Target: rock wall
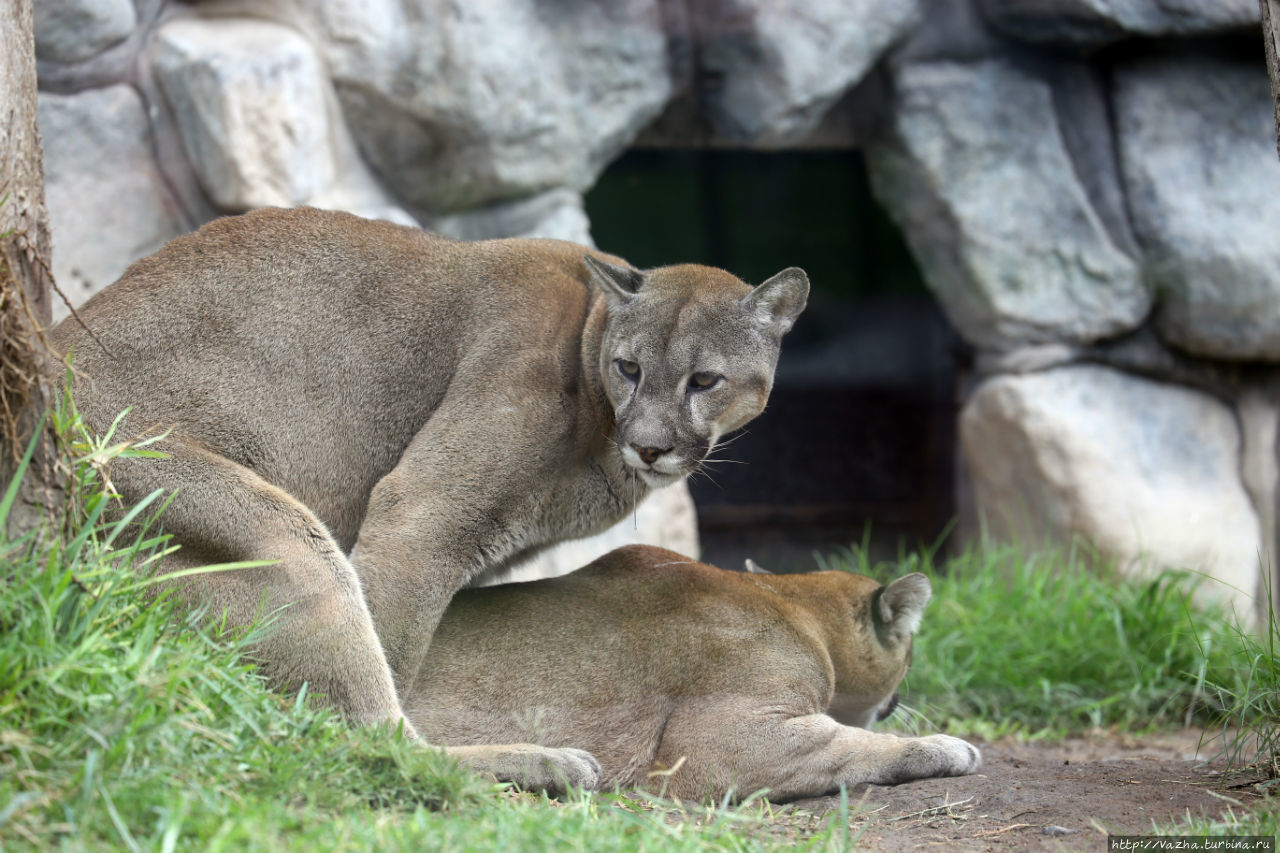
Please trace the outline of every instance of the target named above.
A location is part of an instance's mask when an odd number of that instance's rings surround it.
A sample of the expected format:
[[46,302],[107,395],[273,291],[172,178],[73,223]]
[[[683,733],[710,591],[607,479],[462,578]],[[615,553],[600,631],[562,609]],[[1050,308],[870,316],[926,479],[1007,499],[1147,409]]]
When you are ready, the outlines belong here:
[[[36,31],[56,276],[74,304],[112,280],[133,260],[216,215],[268,204],[336,207],[470,238],[524,234],[591,240],[581,197],[612,158],[633,145],[856,146],[866,149],[875,193],[903,230],[929,286],[977,357],[974,380],[963,390],[961,441],[976,518],[990,534],[1031,540],[1084,538],[1137,573],[1175,565],[1209,573],[1204,595],[1227,598],[1246,619],[1275,549],[1280,281],[1280,170],[1254,0],[608,0],[554,3],[543,0],[291,0],[187,4],[157,0],[39,0]],[[652,514],[660,534],[616,533],[694,548],[687,493],[673,493],[674,509]]]
[[977,356],[977,373],[965,396],[959,432],[978,523],[997,536],[1025,541],[1084,539],[1137,574],[1177,566],[1208,574],[1201,596],[1228,600],[1248,622],[1275,552],[1277,337],[1280,333],[1280,244],[1268,236],[1280,222],[1280,173],[1268,80],[1255,33],[1258,11],[1248,0],[1021,3],[1014,0],[946,4],[947,14],[921,25],[884,66],[884,110],[869,148],[876,194],[903,229],[930,285]]

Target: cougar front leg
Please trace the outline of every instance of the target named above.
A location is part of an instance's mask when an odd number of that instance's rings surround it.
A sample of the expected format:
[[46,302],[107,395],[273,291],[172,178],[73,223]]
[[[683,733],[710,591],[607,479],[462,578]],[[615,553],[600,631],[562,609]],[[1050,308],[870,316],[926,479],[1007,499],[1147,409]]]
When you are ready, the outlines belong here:
[[823,713],[797,716],[723,706],[714,712],[703,709],[694,714],[672,719],[665,733],[657,760],[670,767],[683,756],[694,769],[685,779],[675,775],[668,790],[681,796],[723,795],[731,789],[742,797],[767,787],[770,798],[782,800],[815,795],[859,784],[891,785],[923,778],[965,775],[975,772],[982,762],[979,750],[963,740],[945,735],[906,737],[842,725]]
[[[538,457],[516,458],[509,445],[513,435],[547,435],[524,425],[503,424],[468,411],[465,418],[454,419],[438,410],[428,428],[416,437],[395,468],[374,487],[352,558],[401,695],[410,694],[433,634],[452,596],[475,576],[497,566],[532,544],[528,530],[535,521],[533,506],[551,478],[551,473],[532,469]],[[531,788],[561,790],[567,785],[591,789],[599,785],[601,768],[587,751],[514,744],[449,748],[449,752],[477,770]],[[493,625],[493,631],[509,630],[511,626]]]

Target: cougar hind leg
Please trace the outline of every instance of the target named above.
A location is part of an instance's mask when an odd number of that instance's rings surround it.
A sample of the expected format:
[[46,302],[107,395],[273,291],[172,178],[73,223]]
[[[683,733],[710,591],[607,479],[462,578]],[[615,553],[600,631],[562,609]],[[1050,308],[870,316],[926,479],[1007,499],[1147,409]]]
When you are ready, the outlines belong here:
[[[282,608],[252,651],[273,685],[292,690],[306,683],[310,694],[319,694],[355,724],[403,724],[406,735],[418,737],[400,706],[389,667],[369,613],[356,572],[321,522],[300,502],[251,471],[190,441],[169,438],[163,447],[171,459],[129,461],[111,473],[124,497],[136,501],[155,488],[178,491],[160,524],[183,547],[158,567],[160,572],[207,564],[256,560],[278,560],[275,565],[194,575],[177,580],[179,594],[233,629],[250,626],[261,614]],[[530,788],[559,792],[571,786],[592,789],[599,785],[600,766],[589,753],[572,749],[552,749],[525,744],[446,748],[472,769]]]
[[136,501],[157,488],[176,492],[159,523],[181,549],[163,560],[156,573],[216,563],[274,559],[274,565],[193,575],[174,581],[178,595],[233,630],[247,627],[267,613],[274,618],[251,649],[272,685],[294,691],[303,685],[356,724],[403,723],[410,736],[414,731],[401,712],[391,674],[368,612],[355,571],[323,524],[300,502],[254,472],[185,438],[169,437],[160,448],[171,457],[165,460],[131,460],[112,467],[112,480],[126,500]]

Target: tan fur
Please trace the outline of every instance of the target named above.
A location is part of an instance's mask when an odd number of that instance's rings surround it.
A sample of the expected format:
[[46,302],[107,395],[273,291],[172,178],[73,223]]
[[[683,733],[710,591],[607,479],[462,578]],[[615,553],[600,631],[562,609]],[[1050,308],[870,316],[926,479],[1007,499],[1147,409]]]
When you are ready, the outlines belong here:
[[[137,263],[79,311],[90,331],[69,319],[53,330],[54,343],[75,355],[77,401],[89,425],[101,431],[128,406],[127,433],[167,429],[170,460],[122,463],[111,474],[124,497],[135,501],[153,489],[178,490],[162,524],[182,548],[162,569],[236,560],[279,559],[275,567],[190,578],[183,591],[234,626],[247,624],[265,607],[288,605],[276,629],[255,650],[272,682],[288,688],[305,683],[357,723],[405,723],[396,692],[411,689],[437,620],[456,590],[557,542],[598,532],[623,517],[648,491],[693,471],[720,436],[759,413],[768,395],[780,339],[804,305],[808,284],[802,272],[789,269],[754,289],[721,270],[689,265],[637,272],[616,258],[568,243],[538,240],[461,242],[382,222],[306,208],[260,211],[216,221]],[[597,770],[585,752],[518,747],[466,750],[472,764],[529,784],[594,783]],[[724,376],[713,389],[693,393],[689,377],[700,370]],[[620,375],[621,362],[637,365],[635,378]]]
[[[973,773],[981,763],[978,751],[966,742],[949,736],[903,737],[866,730],[891,705],[910,661],[912,637],[931,590],[925,576],[913,573],[884,587],[867,577],[840,572],[788,575],[734,573],[708,566],[663,549],[635,545],[617,550],[564,578],[460,592],[438,627],[423,670],[428,674],[405,699],[406,712],[425,737],[451,745],[522,739],[555,747],[571,744],[590,750],[601,763],[605,785],[640,786],[682,797],[747,795],[766,787],[775,800],[809,796],[860,783],[893,784],[912,779]],[[850,727],[830,717],[834,706]]]

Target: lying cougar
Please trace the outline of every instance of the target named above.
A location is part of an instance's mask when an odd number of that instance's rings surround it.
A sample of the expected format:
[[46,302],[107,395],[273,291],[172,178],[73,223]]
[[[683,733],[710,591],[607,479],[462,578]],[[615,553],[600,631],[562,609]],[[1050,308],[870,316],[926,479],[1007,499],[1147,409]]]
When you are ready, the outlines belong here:
[[[213,222],[135,264],[81,309],[51,333],[56,347],[74,353],[77,403],[89,426],[101,432],[129,406],[128,431],[171,429],[162,446],[170,460],[119,463],[110,476],[126,499],[135,501],[157,488],[177,491],[161,523],[182,547],[161,570],[228,561],[278,559],[273,567],[189,577],[183,592],[236,626],[250,623],[263,609],[289,604],[278,626],[255,650],[272,682],[288,687],[305,683],[356,722],[406,724],[396,692],[415,691],[423,650],[453,593],[481,575],[498,572],[556,542],[599,532],[624,517],[651,489],[672,483],[694,470],[722,437],[761,412],[769,395],[781,338],[805,305],[809,285],[803,272],[788,268],[754,289],[726,272],[693,264],[638,271],[616,258],[570,243],[542,240],[456,241],[392,224],[306,208],[261,210]],[[466,748],[458,754],[479,768],[529,785],[596,784],[599,768],[582,750],[518,746]]]
[[[517,740],[588,748],[602,764],[604,784],[662,789],[679,797],[746,795],[766,787],[772,799],[798,798],[860,783],[893,784],[919,778],[974,773],[981,761],[976,747],[950,736],[903,737],[866,730],[893,710],[911,655],[912,639],[932,590],[926,576],[914,572],[883,586],[867,577],[843,572],[764,576],[723,571],[660,548],[631,546],[614,551],[563,578],[459,592],[436,630],[422,677],[405,698],[405,710],[422,734],[434,742],[461,745]],[[842,725],[826,713],[830,708],[852,726]]]

